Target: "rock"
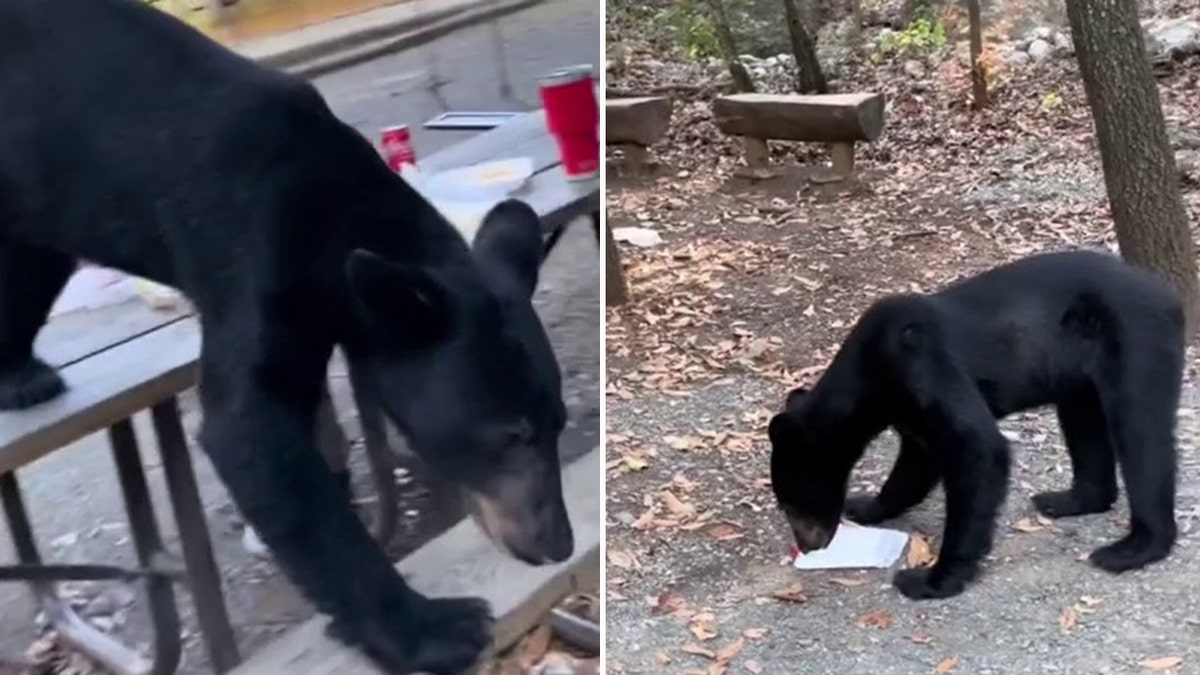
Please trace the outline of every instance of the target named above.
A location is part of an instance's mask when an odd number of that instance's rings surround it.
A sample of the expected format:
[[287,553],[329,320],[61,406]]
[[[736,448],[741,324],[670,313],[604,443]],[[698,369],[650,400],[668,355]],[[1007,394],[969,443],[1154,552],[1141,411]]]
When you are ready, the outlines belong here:
[[1180,59],[1200,52],[1200,22],[1184,18],[1164,22],[1154,27],[1150,32],[1161,48],[1161,53],[1173,59]]
[[817,35],[816,53],[824,75],[829,79],[836,79],[842,74],[845,64],[851,60],[858,42],[859,32],[859,23],[852,17],[847,17],[839,21],[827,23],[820,28]]
[[909,59],[903,63],[903,70],[907,76],[913,79],[924,79],[927,73],[925,66],[921,61]]
[[1040,26],[1030,30],[1025,37],[1031,42],[1039,40],[1048,42],[1053,41],[1054,37],[1058,32],[1055,28],[1048,26]]
[[1168,135],[1172,149],[1177,150],[1200,150],[1200,129],[1192,129],[1175,126],[1168,126]]
[[1053,55],[1054,49],[1050,42],[1040,39],[1035,39],[1030,45],[1027,52],[1029,57],[1035,62],[1041,62],[1046,60]]
[[860,9],[863,24],[871,26],[878,26],[883,25],[895,28],[903,27],[908,24],[913,2],[909,0],[861,0]]
[[1009,62],[1014,64],[1023,65],[1030,63],[1031,59],[1030,55],[1025,51],[1014,51],[1009,54],[1008,59]]
[[1053,38],[1054,49],[1057,55],[1062,56],[1073,56],[1075,52],[1072,36],[1064,32],[1057,32]]

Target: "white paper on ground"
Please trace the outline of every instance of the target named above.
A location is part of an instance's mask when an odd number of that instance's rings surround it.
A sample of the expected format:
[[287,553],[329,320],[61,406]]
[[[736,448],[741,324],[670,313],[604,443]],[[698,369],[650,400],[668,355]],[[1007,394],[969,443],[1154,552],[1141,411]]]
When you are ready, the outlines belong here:
[[792,565],[798,569],[888,568],[899,558],[909,540],[909,535],[904,532],[880,528],[860,526],[850,523],[842,523],[828,547],[820,550],[796,556]]

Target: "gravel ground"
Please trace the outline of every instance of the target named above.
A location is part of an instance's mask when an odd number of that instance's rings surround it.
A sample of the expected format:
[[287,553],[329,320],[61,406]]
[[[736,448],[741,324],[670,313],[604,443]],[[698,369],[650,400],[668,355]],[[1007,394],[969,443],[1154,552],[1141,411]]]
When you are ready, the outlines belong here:
[[[744,511],[745,538],[719,542],[698,532],[679,532],[640,545],[636,568],[623,572],[610,565],[607,643],[610,673],[713,672],[711,655],[686,653],[684,645],[698,645],[716,652],[741,638],[746,644],[729,663],[729,673],[906,675],[921,673],[1135,673],[1181,661],[1171,672],[1200,673],[1200,550],[1192,525],[1200,502],[1200,389],[1192,382],[1185,393],[1180,419],[1181,472],[1178,505],[1183,535],[1173,556],[1146,570],[1114,577],[1088,566],[1079,557],[1122,534],[1127,511],[1122,500],[1111,514],[1061,520],[1032,533],[1012,529],[1035,515],[1028,499],[1032,493],[1069,484],[1069,465],[1052,413],[1023,414],[1001,425],[1014,441],[1013,487],[1000,520],[998,543],[979,581],[956,599],[916,603],[904,599],[888,583],[892,572],[801,572],[784,565],[783,558],[790,539],[770,507],[766,496]],[[781,394],[777,384],[748,378],[726,378],[685,398],[609,400],[607,426],[610,434],[661,434],[729,416],[730,411],[776,406]],[[878,485],[893,461],[897,443],[890,433],[872,447],[855,475],[855,486]],[[938,536],[943,518],[940,490],[926,504],[887,526]],[[670,456],[671,470],[695,479],[697,472],[723,471],[711,455],[684,453]],[[694,618],[652,610],[666,603],[664,593],[674,596],[671,606],[712,613],[715,637],[699,641]],[[629,548],[637,534],[627,527],[631,514],[610,511],[609,550]],[[800,581],[807,601],[796,603],[772,599],[772,592]],[[748,457],[732,461],[757,463],[767,477],[765,433]]]

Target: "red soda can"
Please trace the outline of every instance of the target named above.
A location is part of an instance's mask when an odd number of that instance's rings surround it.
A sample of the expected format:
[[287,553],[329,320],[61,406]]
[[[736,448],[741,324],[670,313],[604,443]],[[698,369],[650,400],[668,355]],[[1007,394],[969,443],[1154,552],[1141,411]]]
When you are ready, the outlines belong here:
[[381,132],[382,155],[390,169],[395,172],[399,172],[404,164],[416,166],[416,158],[411,142],[411,133],[408,125],[397,125],[384,128]]
[[540,96],[545,112],[548,131],[554,136],[560,151],[563,168],[568,180],[587,180],[599,176],[599,111],[591,67],[585,65],[563,68],[550,73],[539,79]]

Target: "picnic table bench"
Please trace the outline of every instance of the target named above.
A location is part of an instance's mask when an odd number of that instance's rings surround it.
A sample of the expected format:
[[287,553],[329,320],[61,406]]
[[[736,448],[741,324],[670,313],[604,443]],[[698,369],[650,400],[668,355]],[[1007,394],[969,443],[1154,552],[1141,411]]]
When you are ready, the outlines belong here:
[[[176,397],[195,385],[201,344],[199,321],[186,310],[155,311],[140,300],[54,317],[40,333],[36,348],[45,360],[59,368],[70,390],[59,398],[26,411],[0,413],[0,496],[19,564],[0,567],[0,581],[29,581],[48,619],[64,641],[118,675],[164,675],[176,671],[181,654],[180,623],[172,583],[182,581],[191,585],[199,625],[214,669],[224,674],[242,662],[226,609]],[[16,474],[23,467],[93,433],[106,430],[126,505],[138,566],[132,569],[106,565],[46,565],[41,560]],[[545,129],[543,112],[525,113],[502,126],[422,160],[422,169],[438,171],[470,165],[499,156],[530,156],[535,173],[516,196],[528,202],[541,216],[544,227],[553,237],[577,217],[591,217],[598,238],[600,199],[598,179],[569,183],[561,171],[556,145]],[[84,622],[55,591],[54,581],[106,579],[145,580],[154,630],[153,655],[148,659]],[[131,417],[149,408],[179,535],[182,561],[166,550],[158,528]],[[581,517],[595,522],[589,539],[598,564],[599,493],[591,512],[570,512],[577,528]],[[591,474],[599,484],[599,466]]]

